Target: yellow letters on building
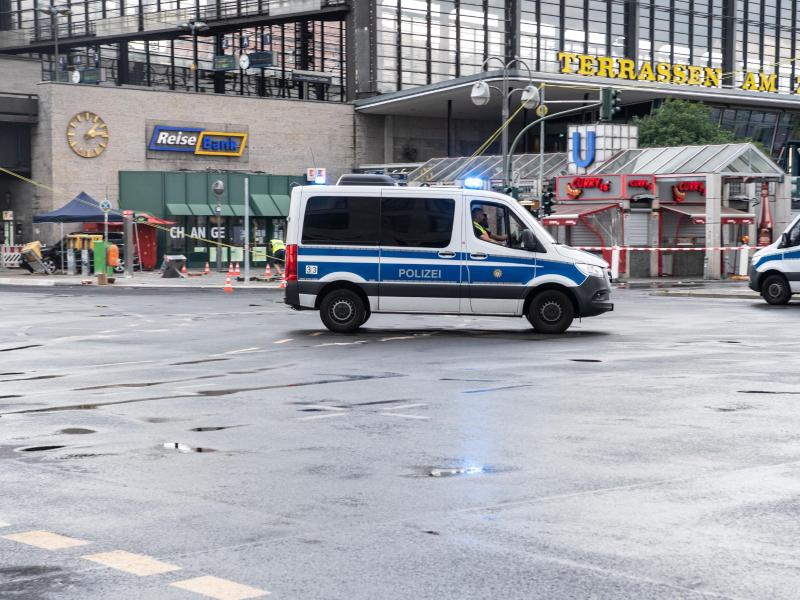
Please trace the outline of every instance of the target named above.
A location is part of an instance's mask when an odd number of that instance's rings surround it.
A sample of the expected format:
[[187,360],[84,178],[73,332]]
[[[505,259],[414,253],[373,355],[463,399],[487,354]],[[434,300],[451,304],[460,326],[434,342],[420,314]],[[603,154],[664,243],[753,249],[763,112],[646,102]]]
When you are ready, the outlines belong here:
[[640,81],[656,81],[656,77],[652,67],[649,62],[643,62],[640,69],[637,79]]
[[656,69],[658,76],[657,78],[659,82],[663,82],[667,83],[672,81],[672,75],[671,64],[661,62],[656,64]]
[[702,85],[701,77],[704,70],[700,67],[691,65],[688,68],[688,72],[689,74],[687,83],[690,85]]
[[618,68],[618,78],[623,79],[636,80],[636,65],[634,61],[629,59],[621,58],[617,60]]
[[759,74],[760,80],[759,91],[777,92],[777,75],[775,74],[768,75],[762,72]]
[[719,87],[721,84],[722,69],[705,67],[705,76],[704,85],[708,87]]
[[685,65],[677,64],[673,66],[674,78],[674,82],[678,84],[686,83],[687,79],[687,68]]
[[596,57],[589,55],[578,55],[579,65],[578,74],[590,76],[596,74]]
[[574,72],[571,65],[573,61],[577,59],[577,54],[569,52],[560,52],[557,54],[557,58],[561,63],[561,73],[569,74]]

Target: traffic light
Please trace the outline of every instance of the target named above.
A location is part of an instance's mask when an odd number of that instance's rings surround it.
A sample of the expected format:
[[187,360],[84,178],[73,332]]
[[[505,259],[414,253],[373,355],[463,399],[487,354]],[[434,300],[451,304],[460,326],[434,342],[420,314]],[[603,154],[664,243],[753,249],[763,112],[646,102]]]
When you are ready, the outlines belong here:
[[620,93],[618,90],[611,88],[601,88],[601,95],[600,121],[612,121],[617,114],[621,111],[620,102]]
[[552,214],[553,206],[555,205],[554,196],[554,192],[545,192],[542,197],[541,208],[541,212],[542,216],[548,216]]

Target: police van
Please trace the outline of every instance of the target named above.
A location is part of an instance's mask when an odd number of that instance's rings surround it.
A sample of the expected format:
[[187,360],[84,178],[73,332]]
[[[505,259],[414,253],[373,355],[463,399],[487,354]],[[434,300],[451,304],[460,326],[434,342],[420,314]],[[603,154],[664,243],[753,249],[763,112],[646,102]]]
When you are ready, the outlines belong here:
[[792,294],[800,293],[800,216],[798,216],[781,236],[778,240],[756,252],[752,258],[749,273],[749,287],[755,291],[759,292],[769,304],[777,305],[786,304],[790,301]]
[[287,233],[285,303],[298,310],[319,310],[323,322],[330,331],[345,333],[357,330],[373,312],[527,317],[537,332],[562,333],[576,318],[589,317],[613,310],[607,262],[595,256],[557,243],[536,220],[512,198],[495,192],[454,188],[347,185],[325,186],[296,186],[292,191]]

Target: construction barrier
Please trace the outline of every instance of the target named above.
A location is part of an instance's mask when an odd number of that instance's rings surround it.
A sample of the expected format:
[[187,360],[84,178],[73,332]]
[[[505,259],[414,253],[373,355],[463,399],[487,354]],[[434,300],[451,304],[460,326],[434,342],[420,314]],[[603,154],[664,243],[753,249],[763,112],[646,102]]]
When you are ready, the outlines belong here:
[[21,252],[23,245],[3,245],[0,252],[2,259],[0,262],[0,266],[7,268],[18,268],[21,266],[23,259]]

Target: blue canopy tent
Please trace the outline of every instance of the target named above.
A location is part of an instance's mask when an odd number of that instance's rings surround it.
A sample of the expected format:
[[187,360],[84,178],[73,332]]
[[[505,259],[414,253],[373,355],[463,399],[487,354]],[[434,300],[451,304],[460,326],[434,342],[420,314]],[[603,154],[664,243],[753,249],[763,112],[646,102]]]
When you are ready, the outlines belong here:
[[[106,216],[97,201],[83,191],[64,206],[52,212],[36,215],[32,218],[34,223],[59,223],[61,227],[61,239],[64,239],[63,223],[69,223],[104,222]],[[121,213],[108,211],[108,222],[121,222],[123,219]],[[61,271],[64,272],[63,255],[62,252]]]
[[[64,206],[54,211],[34,216],[33,223],[69,223],[92,222],[104,222],[105,216],[97,201],[84,192],[82,192]],[[120,222],[123,220],[122,215],[115,212],[108,212],[108,222]]]

